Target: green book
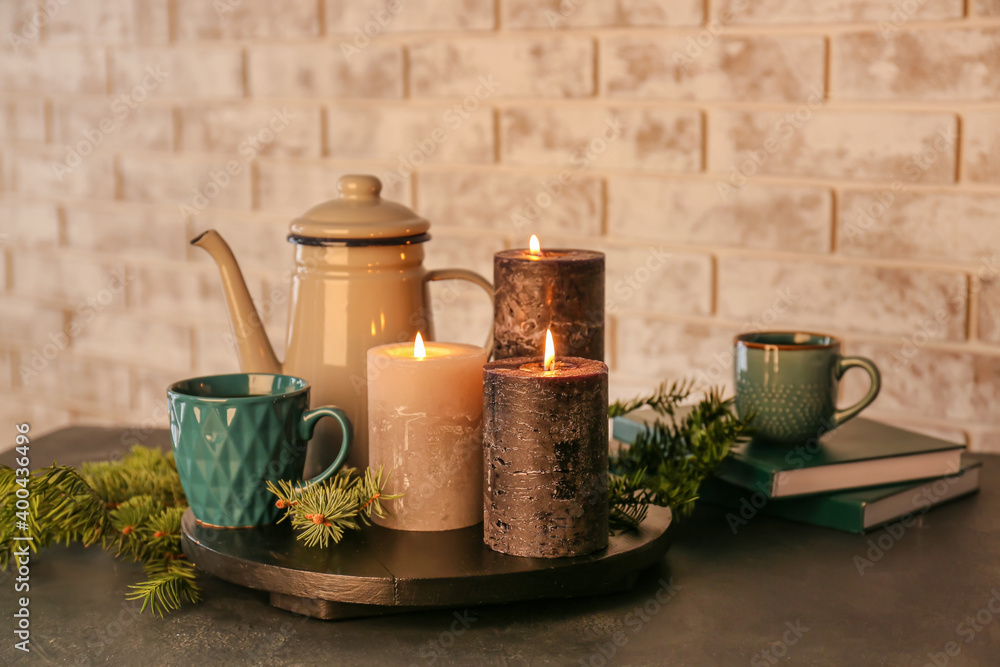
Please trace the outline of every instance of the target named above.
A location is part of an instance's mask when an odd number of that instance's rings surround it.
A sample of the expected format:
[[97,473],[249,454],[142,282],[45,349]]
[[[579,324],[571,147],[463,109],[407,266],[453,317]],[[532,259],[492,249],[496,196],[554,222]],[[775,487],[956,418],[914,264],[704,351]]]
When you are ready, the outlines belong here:
[[[759,492],[770,498],[793,496],[875,486],[938,477],[956,473],[960,468],[963,445],[916,433],[863,418],[856,418],[819,439],[794,447],[763,442],[741,442],[736,444],[715,475],[737,486]],[[657,415],[653,410],[641,410],[613,420],[613,438],[628,444],[635,442],[636,438]]]
[[901,518],[923,514],[931,508],[978,491],[981,462],[968,461],[957,474],[924,481],[885,485],[863,489],[782,499],[768,499],[717,478],[709,478],[699,488],[699,501],[730,508],[732,512],[726,517],[734,531],[757,515],[769,516],[856,533],[861,533]]

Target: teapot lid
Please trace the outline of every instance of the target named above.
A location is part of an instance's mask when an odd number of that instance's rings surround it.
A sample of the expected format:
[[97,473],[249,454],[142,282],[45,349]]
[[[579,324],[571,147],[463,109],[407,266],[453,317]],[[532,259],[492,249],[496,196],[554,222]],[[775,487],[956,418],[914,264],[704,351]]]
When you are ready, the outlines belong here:
[[380,195],[382,184],[376,176],[349,174],[338,179],[337,186],[340,195],[336,198],[316,205],[292,221],[288,238],[289,242],[306,245],[339,246],[357,247],[379,245],[405,245],[424,242],[430,239],[428,232],[430,223],[402,204],[382,199]]

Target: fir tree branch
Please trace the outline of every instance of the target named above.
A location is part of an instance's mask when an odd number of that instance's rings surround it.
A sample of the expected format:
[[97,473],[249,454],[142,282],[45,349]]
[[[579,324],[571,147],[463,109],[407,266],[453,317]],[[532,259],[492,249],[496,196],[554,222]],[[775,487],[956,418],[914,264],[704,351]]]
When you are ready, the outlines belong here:
[[[33,550],[71,542],[99,543],[118,557],[142,563],[147,580],[131,585],[128,599],[142,600],[142,609],[159,616],[178,609],[184,602],[199,603],[203,597],[194,565],[185,559],[181,546],[181,520],[187,505],[172,456],[155,449],[136,446],[122,460],[85,463],[80,470],[56,465],[31,472],[28,481],[30,493],[26,520]],[[290,482],[268,483],[268,489],[278,497],[277,505],[285,509],[285,515],[307,545],[324,547],[340,541],[347,530],[357,530],[373,516],[385,516],[383,502],[399,497],[385,495],[383,470],[361,474],[348,467],[322,484],[298,486]],[[17,521],[16,499],[17,477],[14,469],[0,465],[0,570],[9,563]]]
[[637,529],[648,513],[648,507],[651,501],[649,492],[645,487],[645,470],[641,469],[630,476],[611,474],[609,478],[610,510],[609,523],[612,531]]
[[636,528],[645,516],[644,509],[650,504],[670,507],[681,517],[692,512],[700,483],[714,472],[728,454],[733,443],[746,434],[751,420],[742,420],[736,415],[732,400],[723,400],[720,389],[712,388],[685,414],[679,416],[679,403],[691,395],[693,382],[664,383],[650,396],[613,404],[609,409],[609,417],[622,416],[642,407],[651,408],[661,416],[641,431],[635,443],[621,449],[610,461],[610,497],[612,529]]
[[[69,467],[55,465],[33,471],[29,479],[28,533],[34,540],[28,543],[35,551],[56,544],[79,542],[89,545],[99,543],[117,556],[142,563],[150,579],[136,585],[152,595],[143,605],[159,613],[174,608],[163,602],[176,600],[198,601],[200,596],[193,565],[183,560],[180,544],[180,519],[187,506],[172,457],[154,449],[134,447],[128,456],[119,461],[84,464],[81,472]],[[0,465],[0,568],[5,568],[9,560],[15,521],[14,470]]]
[[173,458],[173,453],[164,453],[157,449],[133,446],[128,455],[119,461],[111,461],[86,463],[82,466],[81,475],[87,482],[112,508],[135,496],[150,496],[159,505],[167,506],[187,504]]
[[[88,545],[101,541],[109,525],[109,516],[104,502],[73,468],[56,465],[32,471],[27,481],[30,494],[26,514],[28,531],[18,530],[18,534],[31,536],[32,540],[26,543],[35,551],[57,544],[67,544],[78,541]],[[18,518],[15,493],[16,477],[14,470],[6,466],[0,466],[0,550],[0,570],[6,567]]]
[[125,596],[130,600],[142,600],[141,613],[149,608],[152,614],[161,617],[166,613],[179,609],[183,600],[196,604],[201,602],[203,598],[202,590],[197,581],[197,575],[193,564],[183,559],[169,559],[165,558],[151,561],[144,566],[145,573],[148,577],[146,581],[128,586],[133,590]]
[[640,408],[649,407],[662,415],[673,415],[680,403],[688,398],[693,391],[694,383],[691,379],[682,381],[675,381],[669,384],[665,381],[659,385],[652,395],[645,397],[640,397],[627,401],[617,401],[609,406],[609,418],[623,416]]
[[369,525],[371,516],[382,517],[387,513],[381,502],[401,497],[397,495],[385,495],[384,488],[388,475],[383,479],[382,467],[375,474],[368,468],[362,477],[354,468],[343,469],[335,476],[321,483],[296,485],[286,481],[280,481],[276,484],[269,481],[266,488],[277,497],[276,506],[286,511],[279,521],[289,519],[298,539],[304,541],[307,546],[327,547],[330,542],[339,543],[348,530],[359,530],[362,524]]
[[357,489],[360,518],[365,525],[370,525],[370,517],[375,516],[381,519],[389,514],[388,510],[383,507],[382,503],[400,498],[403,494],[387,495],[383,491],[391,473],[386,473],[383,480],[383,469],[380,465],[378,469],[373,475],[371,468],[366,469],[364,477],[359,480]]

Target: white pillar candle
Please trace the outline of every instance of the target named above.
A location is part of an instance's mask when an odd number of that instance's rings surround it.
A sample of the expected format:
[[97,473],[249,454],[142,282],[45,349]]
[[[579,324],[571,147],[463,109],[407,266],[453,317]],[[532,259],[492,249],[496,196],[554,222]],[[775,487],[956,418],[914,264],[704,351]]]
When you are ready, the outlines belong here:
[[456,343],[426,342],[422,356],[419,344],[405,343],[378,346],[367,351],[369,464],[375,470],[380,466],[390,473],[385,494],[403,494],[401,498],[385,503],[392,515],[374,521],[383,526],[400,530],[429,531],[451,530],[477,524],[483,520],[482,480],[483,476],[482,450],[483,366],[487,360],[487,349]]

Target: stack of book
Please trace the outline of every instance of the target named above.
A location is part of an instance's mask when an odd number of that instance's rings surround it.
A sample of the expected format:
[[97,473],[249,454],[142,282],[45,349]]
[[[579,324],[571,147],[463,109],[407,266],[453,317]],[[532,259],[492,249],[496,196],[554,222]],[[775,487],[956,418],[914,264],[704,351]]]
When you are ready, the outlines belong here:
[[[759,514],[859,533],[890,522],[925,512],[935,506],[978,491],[980,463],[962,455],[965,446],[858,417],[815,441],[794,447],[757,442],[739,442],[717,472],[700,486],[699,501],[731,508],[734,522],[744,522]],[[641,410],[613,420],[613,437],[627,446],[658,416],[650,410]]]

